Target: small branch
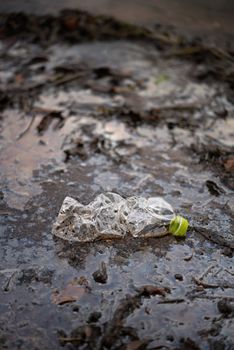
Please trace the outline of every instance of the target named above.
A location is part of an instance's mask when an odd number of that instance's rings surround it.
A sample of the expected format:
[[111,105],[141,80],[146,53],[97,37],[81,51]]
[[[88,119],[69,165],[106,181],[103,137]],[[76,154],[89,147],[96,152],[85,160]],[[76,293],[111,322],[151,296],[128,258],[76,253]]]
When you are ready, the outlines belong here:
[[36,113],[46,114],[55,113],[60,113],[64,110],[60,108],[61,109],[56,109],[54,108],[52,109],[40,107],[33,107],[33,111]]
[[206,269],[208,270],[204,270],[206,271],[198,278],[198,280],[202,280],[216,265],[213,264],[211,265]]
[[52,85],[58,86],[66,83],[71,82],[80,78],[84,77],[85,75],[84,73],[78,72],[80,73],[69,75],[71,76],[66,76],[57,80],[51,82]]
[[35,115],[34,113],[30,121],[24,130],[17,136],[17,140],[20,140],[30,129],[35,120]]
[[225,271],[231,275],[234,276],[234,272],[229,271],[231,270],[225,269],[223,270]]
[[158,302],[157,304],[175,304],[185,302],[185,299],[179,298],[177,299],[166,299]]
[[153,179],[152,175],[150,174],[147,175],[141,179],[140,179],[135,188],[135,190],[138,190],[142,185],[147,183],[148,180]]
[[3,286],[3,291],[8,292],[9,290],[10,285],[11,281],[16,273],[18,271],[14,271],[10,277],[8,279],[4,287]]
[[193,295],[193,298],[209,299],[211,300],[216,299],[223,299],[231,301],[234,301],[234,296],[218,295],[202,295],[198,294],[200,295]]
[[201,109],[203,107],[196,104],[183,104],[179,103],[177,104],[167,105],[163,105],[156,107],[153,108],[152,111],[159,113],[159,112],[164,111],[168,111],[172,110],[179,111],[192,111],[197,109]]
[[81,340],[81,338],[77,338],[65,337],[61,337],[60,336],[59,341],[64,342],[80,342]]
[[199,286],[201,286],[205,288],[221,288],[221,286],[219,285],[210,284],[202,281],[201,280],[196,278],[197,277],[193,277],[194,282]]
[[213,277],[215,277],[224,269],[222,267],[218,269],[213,275]]

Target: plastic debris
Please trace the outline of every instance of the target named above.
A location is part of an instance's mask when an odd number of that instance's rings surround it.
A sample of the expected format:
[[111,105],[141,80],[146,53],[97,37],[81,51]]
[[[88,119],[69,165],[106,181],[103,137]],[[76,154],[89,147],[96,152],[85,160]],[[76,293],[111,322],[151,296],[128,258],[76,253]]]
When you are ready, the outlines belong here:
[[89,242],[97,239],[122,238],[129,234],[135,237],[160,237],[170,233],[175,236],[185,236],[188,226],[188,221],[182,217],[176,215],[171,205],[162,198],[158,197],[145,198],[136,196],[125,199],[116,193],[109,192],[107,193],[98,195],[94,200],[87,205],[84,205],[78,201],[70,197],[66,197],[62,205],[57,219],[53,227],[53,234],[61,238],[69,241],[84,242]]

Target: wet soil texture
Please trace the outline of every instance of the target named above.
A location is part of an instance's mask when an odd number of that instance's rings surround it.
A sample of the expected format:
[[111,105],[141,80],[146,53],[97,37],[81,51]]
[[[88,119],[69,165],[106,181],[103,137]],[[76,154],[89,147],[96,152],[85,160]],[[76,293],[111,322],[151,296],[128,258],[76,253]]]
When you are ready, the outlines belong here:
[[[169,32],[160,27],[152,31],[125,24],[106,17],[94,17],[82,12],[66,11],[57,17],[48,16],[0,15],[0,103],[1,173],[0,212],[1,216],[0,317],[0,349],[234,349],[234,274],[233,263],[234,235],[233,231],[234,185],[234,123],[233,90],[234,83],[233,54],[228,43],[219,48],[206,45],[202,40],[178,36],[175,31]],[[113,191],[125,197],[134,195],[161,196],[171,203],[177,212],[189,219],[190,225],[186,240],[177,240],[172,236],[146,240],[136,239],[112,240],[81,244],[71,244],[52,237],[51,228],[65,196],[72,196],[87,205],[98,193]]]

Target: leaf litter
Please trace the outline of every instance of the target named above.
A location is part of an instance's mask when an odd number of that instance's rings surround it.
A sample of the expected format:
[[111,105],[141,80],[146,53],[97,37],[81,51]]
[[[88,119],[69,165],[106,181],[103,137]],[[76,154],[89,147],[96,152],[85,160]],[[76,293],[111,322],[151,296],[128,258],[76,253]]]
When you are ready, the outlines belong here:
[[74,279],[67,284],[63,290],[57,291],[59,290],[55,290],[52,292],[52,296],[51,298],[53,303],[59,305],[63,305],[63,304],[81,300],[81,299],[87,291],[88,290],[88,286],[82,286],[80,285],[80,281],[76,279]]

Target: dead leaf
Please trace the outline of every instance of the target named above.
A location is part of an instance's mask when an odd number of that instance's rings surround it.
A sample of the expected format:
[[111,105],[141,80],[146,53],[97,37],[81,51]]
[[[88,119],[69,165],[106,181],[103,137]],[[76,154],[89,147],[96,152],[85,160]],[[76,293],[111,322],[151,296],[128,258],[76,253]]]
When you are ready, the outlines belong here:
[[234,172],[234,157],[233,157],[229,159],[224,163],[224,166],[227,171]]
[[54,127],[55,129],[60,128],[63,126],[64,120],[61,114],[61,111],[52,111],[50,112],[44,116],[43,116],[41,120],[37,126],[37,130],[40,135],[43,135],[46,130],[48,129],[51,124],[53,120],[56,120],[56,123]]
[[166,294],[170,292],[169,288],[165,287],[159,287],[151,285],[146,285],[139,288],[138,287],[138,292],[142,295],[146,296],[157,295],[165,296]]
[[52,292],[52,302],[55,304],[60,305],[71,302],[75,301],[80,300],[87,291],[87,287],[79,285],[77,279],[75,279],[68,283],[68,284],[63,290],[59,291],[56,290]]

